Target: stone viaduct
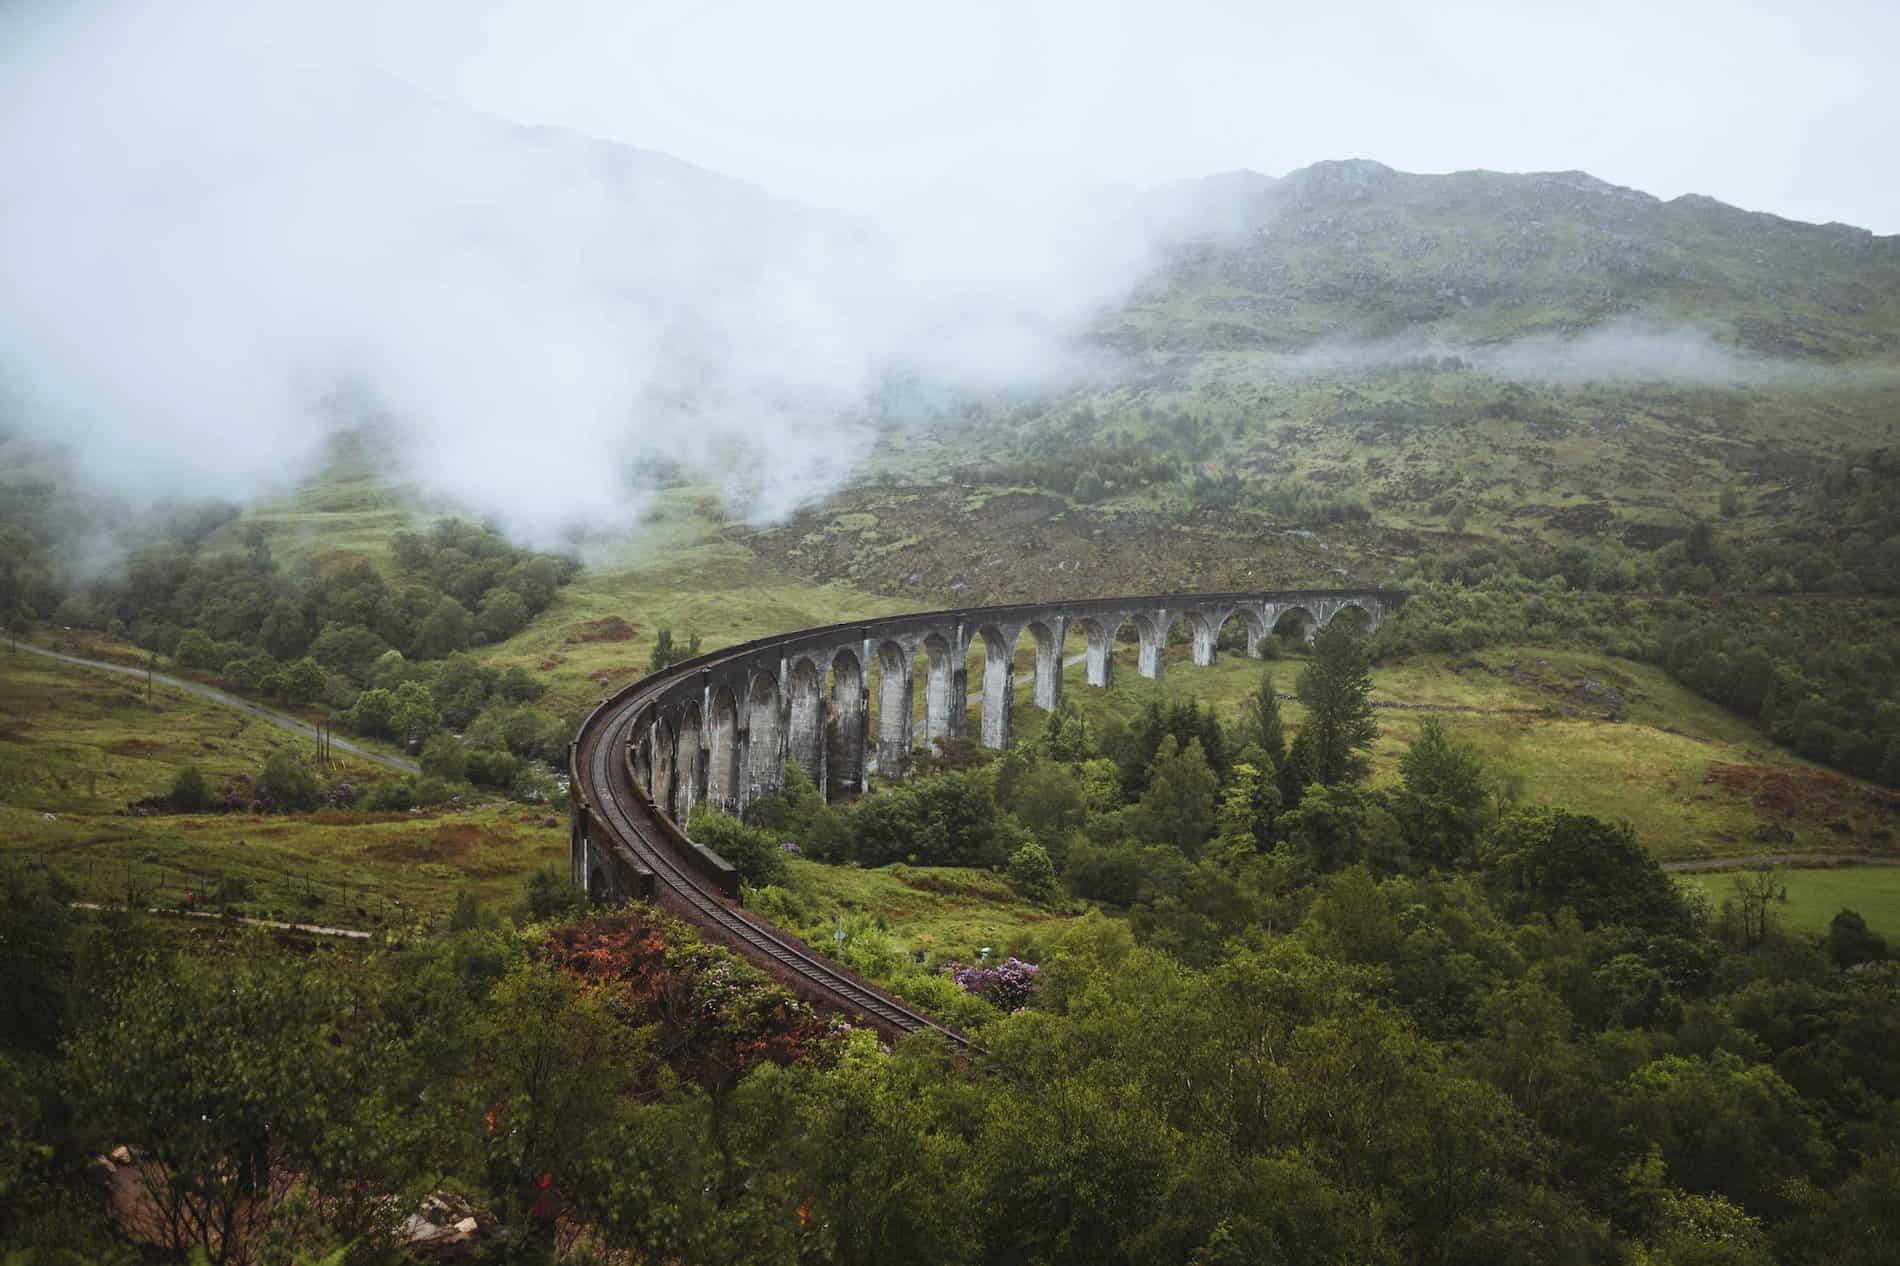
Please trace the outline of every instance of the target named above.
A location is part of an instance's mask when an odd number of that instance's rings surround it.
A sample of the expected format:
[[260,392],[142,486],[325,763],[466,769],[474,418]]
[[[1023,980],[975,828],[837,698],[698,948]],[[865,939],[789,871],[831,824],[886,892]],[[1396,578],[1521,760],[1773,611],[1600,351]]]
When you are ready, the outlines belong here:
[[[1016,647],[1024,633],[1034,640],[1034,706],[1052,711],[1062,700],[1065,644],[1072,634],[1085,641],[1086,682],[1095,688],[1112,685],[1115,646],[1128,630],[1138,647],[1137,671],[1146,678],[1162,677],[1165,649],[1176,626],[1186,626],[1195,665],[1212,665],[1225,627],[1236,621],[1249,656],[1258,656],[1262,640],[1275,633],[1307,638],[1342,614],[1372,628],[1405,601],[1401,590],[1362,589],[1178,595],[999,606],[902,615],[796,632],[743,645],[666,671],[674,676],[632,720],[627,749],[633,776],[649,792],[653,807],[682,825],[701,801],[738,814],[751,800],[780,790],[787,761],[796,761],[827,795],[863,791],[872,765],[882,778],[907,773],[913,749],[965,733],[970,655],[979,641],[983,647],[979,739],[986,748],[1005,749],[1012,743]],[[915,718],[919,660],[925,698],[921,728]],[[871,697],[873,664],[879,671],[875,723]]]

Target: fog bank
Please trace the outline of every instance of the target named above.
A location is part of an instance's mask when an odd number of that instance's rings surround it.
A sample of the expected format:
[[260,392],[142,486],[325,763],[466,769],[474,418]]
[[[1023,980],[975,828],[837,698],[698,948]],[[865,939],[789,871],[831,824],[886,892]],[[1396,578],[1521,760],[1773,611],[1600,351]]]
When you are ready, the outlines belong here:
[[1056,386],[1090,363],[1071,335],[1140,274],[1147,246],[1113,230],[1113,206],[972,200],[958,207],[926,206],[876,223],[800,205],[664,155],[477,115],[354,64],[287,54],[248,10],[224,5],[20,9],[0,22],[0,160],[12,175],[0,203],[0,379],[14,421],[64,445],[87,476],[114,491],[142,497],[207,493],[244,501],[303,474],[334,432],[369,424],[391,431],[409,477],[533,542],[552,541],[580,522],[611,532],[635,521],[643,496],[633,466],[655,452],[715,474],[738,516],[765,521],[838,486],[871,442],[872,422],[914,392]]

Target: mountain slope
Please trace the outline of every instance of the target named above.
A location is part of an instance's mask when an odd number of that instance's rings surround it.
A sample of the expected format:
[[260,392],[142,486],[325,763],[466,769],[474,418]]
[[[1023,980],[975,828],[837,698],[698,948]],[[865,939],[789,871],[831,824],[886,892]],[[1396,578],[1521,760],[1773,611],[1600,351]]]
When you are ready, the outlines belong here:
[[1618,318],[1695,324],[1753,352],[1828,362],[1891,355],[1900,350],[1900,240],[1837,224],[1817,226],[1744,211],[1695,194],[1666,202],[1579,172],[1408,174],[1365,160],[1318,163],[1279,180],[1250,185],[1244,226],[1177,246],[1167,267],[1097,327],[1101,340],[1127,351],[1168,353],[1301,348],[1322,340],[1409,338],[1484,343],[1530,334],[1565,335]]

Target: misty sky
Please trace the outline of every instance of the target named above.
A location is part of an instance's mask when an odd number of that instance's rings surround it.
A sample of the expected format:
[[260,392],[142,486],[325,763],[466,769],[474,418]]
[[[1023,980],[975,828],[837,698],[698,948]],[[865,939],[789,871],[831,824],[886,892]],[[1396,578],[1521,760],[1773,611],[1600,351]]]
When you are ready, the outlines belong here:
[[1009,199],[1076,182],[1138,182],[1245,167],[1276,174],[1327,158],[1371,157],[1408,171],[1582,169],[1665,197],[1699,191],[1751,209],[1900,233],[1900,185],[1888,160],[1900,135],[1900,17],[1892,0],[1348,0],[1324,4],[1278,0],[973,0],[934,6],[868,0],[411,0],[340,17],[350,6],[325,5],[310,34],[448,96],[524,120],[554,122],[669,152],[818,203],[868,210],[931,194],[947,183]]
[[[1169,3],[718,3],[708,0],[0,0],[0,418],[58,441],[92,477],[128,493],[253,496],[300,476],[333,432],[373,420],[395,435],[412,478],[534,541],[575,525],[638,522],[638,471],[656,453],[715,473],[736,515],[766,521],[850,478],[893,381],[929,403],[969,391],[1043,390],[1097,369],[1071,335],[1143,277],[1160,242],[1121,227],[1132,189],[1160,180],[1247,167],[1277,175],[1322,158],[1368,157],[1411,171],[1579,169],[1664,196],[1700,191],[1746,207],[1900,232],[1890,150],[1899,131],[1900,25],[1874,0],[1817,0],[1768,8],[1673,2],[1316,5]],[[590,135],[662,152],[741,181],[587,140]],[[573,129],[528,133],[506,120]]]

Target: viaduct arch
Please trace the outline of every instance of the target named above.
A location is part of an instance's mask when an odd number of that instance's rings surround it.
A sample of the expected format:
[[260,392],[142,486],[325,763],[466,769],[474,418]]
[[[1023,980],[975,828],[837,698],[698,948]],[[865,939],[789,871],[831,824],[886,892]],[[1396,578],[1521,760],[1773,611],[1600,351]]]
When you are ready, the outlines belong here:
[[[913,747],[966,732],[970,655],[983,648],[979,739],[993,750],[1012,745],[1016,646],[1026,632],[1033,643],[1033,705],[1049,711],[1061,706],[1064,644],[1071,632],[1083,635],[1088,687],[1112,686],[1115,646],[1126,628],[1134,634],[1140,676],[1161,678],[1170,634],[1180,624],[1191,637],[1193,665],[1213,665],[1225,627],[1237,620],[1250,658],[1274,632],[1308,638],[1342,615],[1373,629],[1409,596],[1394,589],[1351,589],[1198,594],[1093,599],[922,612],[786,633],[705,654],[649,675],[601,703],[571,745],[571,882],[596,901],[659,898],[820,1004],[855,1011],[888,1035],[939,1025],[737,909],[738,876],[720,857],[690,841],[682,827],[699,802],[737,813],[754,800],[781,790],[786,762],[795,760],[824,793],[865,790],[872,759],[881,777],[903,776]],[[914,685],[921,668],[925,695],[919,732]],[[871,719],[873,664],[879,671],[877,721]]]

